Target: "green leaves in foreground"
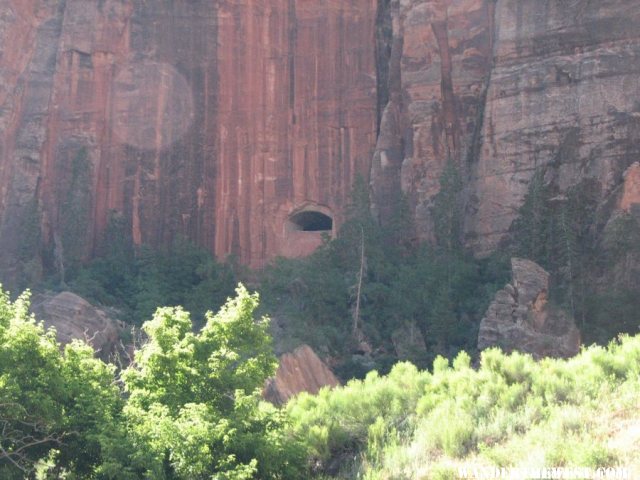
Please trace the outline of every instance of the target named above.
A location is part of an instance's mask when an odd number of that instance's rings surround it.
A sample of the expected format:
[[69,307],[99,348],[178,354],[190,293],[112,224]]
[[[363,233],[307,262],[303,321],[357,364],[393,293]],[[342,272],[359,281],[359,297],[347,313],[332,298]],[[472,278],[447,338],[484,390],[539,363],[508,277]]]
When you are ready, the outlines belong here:
[[637,424],[640,399],[640,336],[623,336],[606,348],[591,346],[569,360],[551,359],[536,361],[530,356],[518,353],[507,355],[494,348],[482,352],[480,366],[472,369],[469,355],[462,351],[452,363],[442,357],[437,358],[431,371],[421,371],[409,363],[397,363],[386,377],[371,371],[364,380],[352,380],[346,386],[330,390],[322,389],[317,396],[302,394],[286,405],[293,428],[305,441],[319,473],[327,473],[339,465],[339,478],[389,479],[422,478],[429,479],[442,478],[437,472],[465,464],[521,467],[570,466],[594,468],[638,464],[637,457],[626,442],[617,448],[614,440],[621,430]]
[[150,340],[137,352],[135,364],[124,372],[126,390],[130,396],[124,412],[134,444],[135,462],[154,478],[213,478],[226,479],[271,478],[296,478],[298,472],[294,464],[295,445],[287,446],[287,440],[281,434],[282,417],[274,407],[259,400],[259,390],[267,377],[275,372],[276,360],[272,352],[266,319],[254,322],[253,313],[258,303],[257,294],[251,295],[240,285],[235,299],[230,299],[217,315],[207,314],[205,327],[198,333],[193,333],[189,315],[180,308],[161,308],[143,328]]
[[114,385],[114,368],[93,357],[93,350],[83,343],[75,342],[60,350],[53,331],[48,331],[28,313],[29,294],[24,294],[13,304],[5,292],[0,293],[0,478],[24,478],[34,470],[38,460],[48,456],[54,460],[59,470],[72,470],[81,475],[88,475],[99,458],[101,440],[106,437],[123,403],[118,390]]
[[152,479],[301,479],[304,456],[297,443],[286,436],[284,414],[259,398],[259,392],[266,378],[274,373],[276,360],[272,352],[267,319],[256,321],[252,318],[259,299],[239,285],[234,299],[229,299],[217,315],[207,313],[205,328],[195,334],[189,314],[180,308],[160,308],[144,328],[149,340],[136,353],[134,363],[117,380],[114,367],[94,358],[92,348],[77,341],[61,350],[52,331],[47,331],[28,313],[28,295],[23,295],[13,304],[6,293],[0,293],[0,479],[24,478],[38,473],[41,478]]

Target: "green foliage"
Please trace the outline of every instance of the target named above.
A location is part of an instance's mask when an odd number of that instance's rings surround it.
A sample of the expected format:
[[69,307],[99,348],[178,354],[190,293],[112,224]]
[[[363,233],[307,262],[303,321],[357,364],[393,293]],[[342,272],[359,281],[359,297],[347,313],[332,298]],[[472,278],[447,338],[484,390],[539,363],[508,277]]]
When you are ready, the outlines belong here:
[[637,411],[640,386],[640,337],[623,337],[606,348],[593,346],[570,360],[546,359],[538,362],[523,354],[506,355],[495,348],[482,352],[479,369],[473,369],[470,355],[461,351],[453,361],[441,356],[434,360],[432,371],[421,371],[409,363],[397,363],[386,377],[374,371],[335,390],[322,389],[318,395],[301,394],[281,410],[260,400],[259,393],[266,377],[274,373],[276,363],[265,319],[254,319],[259,298],[239,285],[234,299],[229,299],[216,315],[207,312],[205,327],[195,332],[189,313],[179,307],[161,307],[143,328],[149,339],[135,354],[135,360],[116,382],[115,368],[95,358],[90,347],[77,341],[60,350],[53,331],[46,331],[28,312],[28,294],[11,303],[8,294],[0,292],[0,477],[10,479],[34,476],[37,471],[40,478],[153,479],[292,479],[331,474],[347,478],[444,478],[467,459],[500,466],[616,466],[631,458],[610,445],[606,432],[612,430],[607,417]]
[[156,308],[161,305],[183,306],[191,312],[199,325],[203,324],[205,311],[218,309],[232,292],[236,281],[233,265],[217,263],[208,251],[195,246],[183,238],[177,238],[171,249],[165,252],[145,246],[134,249],[125,219],[120,215],[112,213],[97,258],[76,273],[69,283],[71,289],[88,300],[105,305],[117,307],[124,312],[125,319],[131,324],[138,325],[152,316]]
[[298,441],[285,432],[287,421],[284,412],[260,399],[260,390],[266,378],[274,373],[276,361],[272,352],[267,319],[254,320],[258,297],[239,285],[236,297],[227,301],[217,314],[207,313],[205,326],[196,334],[188,314],[180,307],[158,309],[152,320],[143,325],[149,340],[135,354],[135,362],[122,373],[121,381],[116,382],[115,367],[94,358],[92,348],[77,341],[61,350],[53,330],[47,331],[28,314],[28,293],[12,303],[6,293],[0,291],[0,478],[31,478],[38,471],[39,478],[153,479],[286,479],[305,478],[304,453]]
[[549,233],[550,211],[549,200],[552,196],[551,189],[545,182],[545,173],[544,169],[537,169],[529,184],[529,189],[519,212],[519,216],[511,227],[515,238],[515,251],[517,255],[537,262],[544,267],[548,268],[549,248]]
[[78,267],[86,253],[87,238],[89,231],[89,220],[92,203],[92,186],[91,179],[92,165],[86,147],[80,147],[72,158],[68,178],[69,182],[64,191],[59,192],[61,202],[58,214],[60,221],[60,243],[55,247],[62,250],[58,252],[60,263],[58,273],[63,284],[66,279],[66,271],[72,271]]
[[409,426],[408,420],[429,378],[428,372],[420,372],[410,363],[397,363],[387,377],[381,377],[375,372],[370,372],[363,381],[356,380],[349,382],[348,386],[331,391],[324,389],[316,396],[302,394],[288,404],[288,413],[293,422],[293,430],[300,437],[306,440],[312,462],[322,468],[327,465],[332,457],[351,458],[364,450],[369,444],[371,458],[379,457],[381,445],[387,442],[388,437],[400,434]]
[[587,344],[593,342],[605,344],[620,333],[636,333],[640,323],[637,281],[631,275],[640,244],[640,226],[634,216],[628,213],[618,214],[603,227],[599,217],[600,185],[595,179],[586,179],[561,194],[553,184],[545,182],[545,172],[541,169],[534,174],[518,217],[511,227],[513,254],[534,260],[551,273],[551,296],[553,301],[571,313],[577,321]]
[[0,292],[0,429],[2,433],[0,440],[0,477],[5,478],[18,478],[33,472],[38,461],[50,454],[59,470],[72,470],[80,474],[86,474],[99,462],[102,441],[111,435],[110,428],[122,403],[118,390],[114,385],[114,368],[94,358],[92,348],[78,342],[68,345],[61,352],[53,331],[47,331],[28,314],[28,292],[11,303],[6,293]]
[[[415,325],[427,348],[412,350],[409,359],[422,366],[427,366],[438,353],[453,358],[460,349],[474,350],[478,323],[496,290],[504,285],[508,272],[497,258],[479,261],[461,249],[459,195],[461,186],[459,174],[451,163],[443,173],[441,190],[435,201],[434,214],[439,226],[438,246],[412,245],[410,239],[415,238],[406,199],[401,196],[390,200],[396,208],[387,224],[381,225],[371,216],[368,185],[360,178],[355,181],[346,218],[335,239],[329,241],[308,258],[291,260],[279,259],[266,268],[259,281],[265,310],[278,319],[281,327],[290,338],[282,349],[304,342],[312,345],[317,351],[342,358],[344,362],[336,368],[343,378],[362,377],[374,366],[386,372],[397,357],[396,347],[391,340],[395,331],[406,324]],[[353,358],[349,355],[357,349],[357,343],[352,335],[356,303],[359,307],[358,322],[366,340],[377,350],[372,360]],[[359,301],[357,297],[362,253],[364,249],[363,275]]]
[[253,313],[258,303],[257,295],[251,295],[240,285],[234,299],[229,300],[215,316],[208,312],[206,323],[199,333],[194,333],[189,314],[180,308],[162,308],[142,327],[150,339],[136,354],[135,363],[124,372],[123,376],[129,397],[124,413],[136,452],[133,463],[155,478],[208,478],[249,479],[257,475],[261,478],[296,478],[302,473],[295,460],[296,446],[282,435],[283,417],[272,407],[259,400],[259,391],[267,377],[275,372],[276,361],[271,349],[267,320],[254,321]]
[[449,252],[460,250],[462,245],[462,209],[460,195],[463,186],[459,171],[453,161],[449,160],[445,166],[440,178],[440,189],[438,193],[434,198],[432,212],[434,224],[434,229],[437,245]]
[[40,227],[41,213],[37,197],[33,197],[25,206],[21,216],[18,220],[17,238],[21,241],[17,252],[18,256],[20,271],[17,280],[17,285],[20,290],[26,289],[28,285],[33,285],[42,280],[43,268],[40,254],[41,242],[41,231]]
[[[471,369],[469,355],[461,352],[451,364],[441,356],[434,362],[433,373],[418,370],[408,363],[397,364],[387,376],[382,377],[372,371],[363,381],[355,380],[341,388],[321,391],[317,396],[301,395],[287,405],[293,431],[305,439],[311,457],[321,472],[328,471],[335,462],[345,458],[359,458],[359,478],[422,478],[422,469],[431,472],[429,478],[469,459],[476,464],[529,467],[568,466],[606,467],[621,464],[620,453],[610,447],[602,429],[616,429],[600,416],[611,415],[612,405],[619,405],[624,391],[634,398],[633,407],[617,407],[619,411],[636,408],[640,360],[640,337],[624,337],[605,348],[593,346],[571,360],[546,359],[537,363],[530,356],[516,353],[507,356],[496,349],[484,350],[478,370]],[[336,476],[350,479],[349,468]]]

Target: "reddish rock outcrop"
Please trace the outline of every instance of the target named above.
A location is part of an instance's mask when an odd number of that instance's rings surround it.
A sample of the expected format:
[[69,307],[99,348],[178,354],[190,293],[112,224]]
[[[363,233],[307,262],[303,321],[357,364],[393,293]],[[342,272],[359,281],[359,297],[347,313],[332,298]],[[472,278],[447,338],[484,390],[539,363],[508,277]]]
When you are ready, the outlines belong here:
[[536,358],[547,357],[568,357],[578,353],[580,346],[580,333],[570,315],[562,310],[549,304],[547,300],[549,289],[549,274],[540,266],[529,260],[513,258],[511,262],[512,270],[512,282],[496,293],[495,297],[480,324],[478,339],[479,350],[497,346],[508,352],[515,350],[531,354]]
[[431,239],[433,234],[430,210],[433,198],[440,191],[439,179],[448,160],[465,170],[468,159],[475,157],[479,130],[481,126],[485,92],[491,68],[494,2],[485,0],[420,0],[403,2],[384,2],[390,28],[379,42],[387,47],[388,57],[378,59],[388,64],[388,79],[378,79],[386,84],[388,101],[381,119],[380,132],[372,166],[372,183],[376,211],[383,221],[393,213],[394,204],[391,200],[402,190],[406,193],[413,209],[420,238]]
[[[113,210],[126,215],[134,242],[163,246],[182,233],[222,257],[236,253],[242,262],[255,267],[277,254],[296,255],[310,252],[320,242],[320,232],[290,233],[286,223],[291,212],[305,208],[327,211],[338,224],[355,174],[367,176],[376,133],[376,94],[374,42],[376,0],[274,0],[169,2],[126,0],[5,0],[0,9],[0,267],[6,282],[14,281],[24,260],[41,256],[49,267],[62,267],[92,256]],[[41,233],[32,246],[23,244],[26,231]]]
[[622,194],[619,203],[618,208],[623,211],[630,212],[633,206],[640,206],[640,162],[634,162],[625,172],[623,176],[623,183]]
[[33,296],[31,308],[38,320],[42,320],[47,328],[52,327],[56,328],[57,340],[62,344],[66,344],[75,339],[86,341],[94,348],[99,356],[105,360],[110,360],[115,353],[123,351],[123,346],[121,340],[121,335],[124,331],[124,324],[114,319],[104,310],[94,307],[81,297],[68,291],[55,294],[40,294]]
[[294,352],[285,354],[280,357],[280,363],[275,377],[267,381],[263,394],[266,399],[277,404],[284,404],[292,397],[302,392],[316,393],[324,386],[334,387],[340,385],[339,381],[327,366],[308,345],[302,345],[294,350]]

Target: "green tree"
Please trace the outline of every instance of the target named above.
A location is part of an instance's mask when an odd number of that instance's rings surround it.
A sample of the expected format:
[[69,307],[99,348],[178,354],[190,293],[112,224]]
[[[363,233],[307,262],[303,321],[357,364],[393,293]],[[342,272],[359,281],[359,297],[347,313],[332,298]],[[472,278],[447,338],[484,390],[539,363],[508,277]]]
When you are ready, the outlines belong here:
[[549,221],[551,217],[549,199],[551,197],[550,186],[545,183],[545,173],[544,169],[537,169],[529,184],[529,190],[519,211],[519,216],[512,225],[515,247],[515,253],[519,256],[536,261],[545,268],[549,268]]
[[459,171],[453,161],[449,160],[446,165],[440,177],[440,189],[434,200],[432,211],[436,244],[447,252],[451,252],[459,250],[462,246],[462,215],[460,194],[463,186]]
[[93,349],[80,342],[72,342],[61,351],[53,330],[45,331],[43,325],[28,314],[29,296],[27,292],[12,303],[7,293],[0,291],[0,478],[22,478],[32,475],[37,463],[48,457],[55,472],[72,471],[86,476],[100,464],[103,441],[111,435],[111,427],[121,407],[121,400],[118,388],[114,385],[114,368],[93,357]]
[[296,443],[284,437],[282,431],[283,417],[274,407],[259,400],[259,391],[267,377],[275,372],[276,360],[272,352],[267,319],[254,320],[254,311],[258,304],[258,294],[249,294],[241,284],[236,290],[237,296],[229,300],[215,316],[207,312],[205,325],[199,333],[194,333],[190,315],[179,307],[158,309],[152,320],[144,324],[143,329],[150,339],[136,354],[135,363],[124,372],[125,388],[129,396],[125,411],[128,431],[134,444],[133,465],[155,479],[199,479],[298,478],[300,474],[300,451],[296,451]]

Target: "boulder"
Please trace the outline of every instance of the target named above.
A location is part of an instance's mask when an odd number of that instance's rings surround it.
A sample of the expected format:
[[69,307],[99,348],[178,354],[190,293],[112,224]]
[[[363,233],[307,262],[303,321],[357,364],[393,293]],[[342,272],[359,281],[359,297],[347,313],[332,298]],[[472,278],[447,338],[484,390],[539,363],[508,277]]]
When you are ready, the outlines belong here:
[[491,347],[498,346],[508,353],[515,350],[531,354],[534,358],[550,357],[569,357],[578,353],[580,346],[580,334],[570,314],[548,302],[549,274],[541,267],[530,260],[515,258],[511,260],[512,270],[512,281],[496,294],[480,324],[477,347],[481,350]]
[[84,340],[94,348],[98,356],[104,360],[108,360],[123,348],[121,340],[122,333],[126,330],[124,323],[113,318],[104,310],[94,306],[81,297],[69,291],[65,291],[58,293],[47,293],[34,295],[32,299],[31,308],[37,319],[44,321],[46,328],[55,327],[58,341],[62,344],[67,344],[76,339]]
[[264,398],[275,404],[284,404],[292,397],[302,392],[316,393],[324,386],[334,387],[340,385],[339,381],[327,366],[308,345],[302,345],[290,353],[286,353],[281,356],[279,366],[275,376],[267,381],[263,393]]

